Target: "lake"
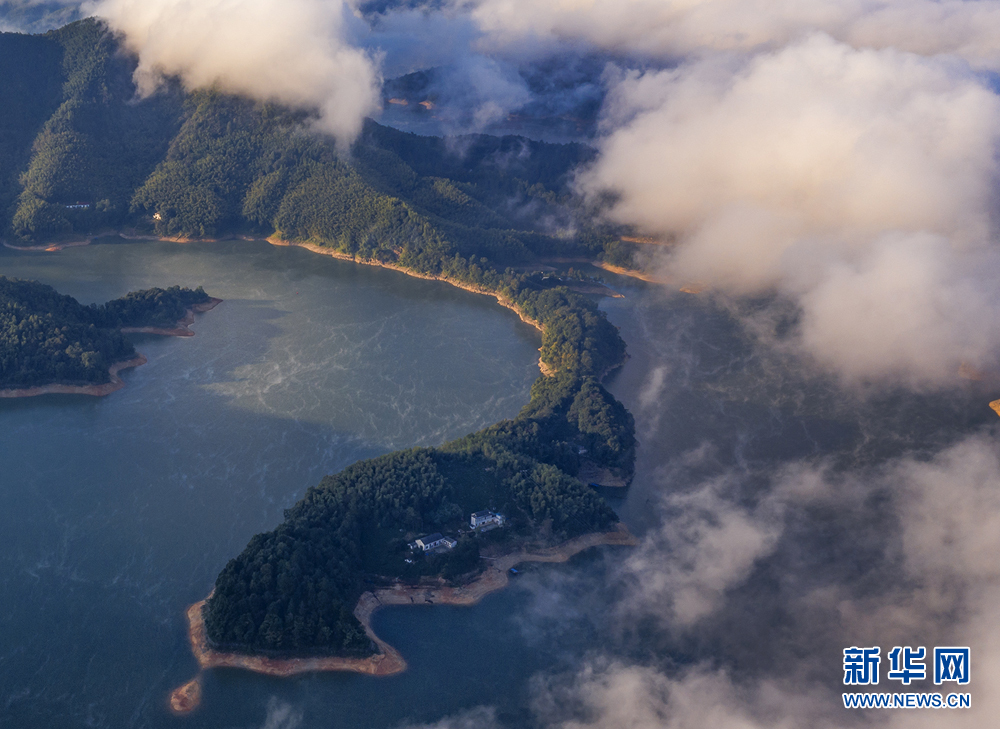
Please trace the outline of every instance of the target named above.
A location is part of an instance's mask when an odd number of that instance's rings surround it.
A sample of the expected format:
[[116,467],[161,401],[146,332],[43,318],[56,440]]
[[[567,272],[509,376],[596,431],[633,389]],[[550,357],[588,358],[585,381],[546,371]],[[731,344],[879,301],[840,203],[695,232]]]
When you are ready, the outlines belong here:
[[[152,286],[201,286],[226,302],[196,320],[194,338],[137,337],[136,345],[150,363],[123,374],[128,387],[104,398],[57,396],[0,402],[1,533],[5,542],[0,559],[0,722],[15,727],[89,726],[260,725],[272,696],[295,695],[319,680],[345,726],[371,726],[365,714],[373,679],[342,676],[276,682],[238,673],[210,679],[202,711],[184,720],[169,715],[165,702],[170,689],[192,676],[196,667],[185,640],[184,608],[208,593],[218,572],[256,533],[273,528],[306,488],[357,460],[415,445],[436,445],[518,413],[536,376],[540,334],[491,300],[438,283],[256,242],[230,242],[213,244],[116,243],[49,253],[0,252],[0,273],[40,280],[89,304]],[[403,703],[381,721],[387,725],[408,714]]]

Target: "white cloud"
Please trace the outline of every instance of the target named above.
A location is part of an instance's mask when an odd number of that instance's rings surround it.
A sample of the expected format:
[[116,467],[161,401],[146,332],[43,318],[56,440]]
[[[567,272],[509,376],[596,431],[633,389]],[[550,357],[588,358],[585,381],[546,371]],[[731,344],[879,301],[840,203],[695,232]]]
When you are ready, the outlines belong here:
[[527,48],[557,45],[587,45],[625,55],[643,55],[658,59],[679,58],[708,51],[756,52],[794,43],[817,30],[858,48],[893,48],[927,55],[958,54],[979,67],[1000,68],[1000,48],[995,41],[1000,33],[1000,5],[992,0],[531,0],[454,0],[453,6],[467,8],[494,48]]
[[350,143],[360,131],[364,117],[379,107],[379,77],[374,60],[349,42],[349,27],[354,15],[342,0],[98,0],[87,4],[85,10],[106,20],[112,29],[124,34],[126,46],[139,55],[139,68],[135,76],[142,92],[153,91],[163,74],[179,76],[188,88],[218,87],[225,91],[320,111],[319,128],[336,136],[341,145]]
[[741,584],[749,575],[757,560],[771,553],[781,532],[782,506],[769,497],[752,507],[737,506],[732,497],[739,490],[735,479],[721,478],[705,483],[690,493],[672,494],[664,499],[664,521],[661,527],[645,538],[640,548],[626,561],[625,571],[633,586],[628,598],[621,603],[620,610],[628,616],[655,615],[662,625],[687,627],[709,614],[721,603],[728,588]]
[[610,188],[620,196],[609,215],[658,235],[677,234],[679,243],[665,263],[674,275],[739,294],[782,293],[797,301],[803,312],[798,341],[808,353],[849,380],[901,377],[915,383],[943,384],[953,378],[960,361],[983,367],[994,361],[1000,345],[1000,296],[996,284],[1000,261],[992,246],[996,147],[1000,132],[1000,100],[965,64],[892,51],[859,51],[816,34],[799,44],[747,60],[714,57],[672,70],[624,74],[614,85],[606,112],[608,128],[597,163],[581,177],[581,189],[593,194]]

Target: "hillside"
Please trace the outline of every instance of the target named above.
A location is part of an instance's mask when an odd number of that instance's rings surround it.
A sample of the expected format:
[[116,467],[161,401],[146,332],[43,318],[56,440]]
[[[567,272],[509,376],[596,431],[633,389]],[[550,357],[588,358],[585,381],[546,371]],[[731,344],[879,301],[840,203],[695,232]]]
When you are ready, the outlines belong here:
[[20,245],[125,228],[167,236],[196,237],[249,234],[316,243],[365,258],[431,264],[453,256],[485,258],[500,267],[549,255],[581,254],[595,256],[621,243],[590,224],[566,183],[572,170],[592,157],[593,151],[581,145],[548,144],[517,137],[469,136],[446,140],[404,133],[369,122],[348,156],[338,154],[332,140],[311,132],[309,114],[211,91],[186,93],[170,82],[150,98],[137,99],[132,77],[135,62],[97,20],[84,20],[42,35],[0,34],[0,105],[15,112],[0,117],[0,235]]

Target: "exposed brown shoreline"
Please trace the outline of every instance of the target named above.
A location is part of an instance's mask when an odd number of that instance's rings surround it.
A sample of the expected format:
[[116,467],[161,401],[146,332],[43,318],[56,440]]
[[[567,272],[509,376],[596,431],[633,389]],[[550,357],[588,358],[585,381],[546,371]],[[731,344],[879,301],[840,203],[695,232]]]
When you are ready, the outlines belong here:
[[312,252],[351,262],[394,270],[416,278],[445,282],[458,288],[474,293],[493,297],[502,306],[515,312],[523,322],[528,324],[542,332],[543,328],[540,322],[530,317],[517,307],[516,303],[497,293],[488,289],[445,276],[421,273],[397,264],[359,257],[314,244],[284,240],[274,237],[270,237],[265,240],[272,245],[282,247],[297,247],[304,248]]
[[80,240],[61,242],[56,242],[31,246],[19,246],[11,244],[5,241],[2,241],[4,247],[14,250],[21,251],[32,251],[53,252],[72,247],[88,246],[92,241],[93,237]]
[[[363,593],[353,611],[368,636],[378,647],[380,653],[367,658],[324,657],[276,658],[220,651],[209,646],[202,614],[206,599],[190,606],[187,611],[190,644],[201,671],[220,667],[239,668],[267,675],[281,677],[313,672],[339,671],[354,672],[377,676],[388,676],[404,672],[408,666],[397,650],[378,637],[371,628],[371,616],[378,608],[388,605],[417,605],[440,604],[466,606],[475,605],[487,595],[508,586],[510,568],[525,562],[560,563],[589,548],[596,546],[635,546],[639,542],[622,523],[616,530],[583,535],[556,546],[531,552],[520,551],[494,559],[485,572],[466,585],[450,586],[443,581],[411,587],[402,584]],[[174,690],[170,696],[170,708],[177,714],[188,713],[199,706],[201,693],[201,672],[195,678]]]
[[140,354],[136,358],[112,364],[109,368],[110,379],[108,383],[88,385],[73,385],[56,383],[28,388],[20,388],[0,390],[0,398],[23,398],[51,394],[80,394],[96,396],[105,396],[124,387],[125,383],[118,375],[119,370],[141,366],[147,362],[146,356]]
[[[121,370],[140,366],[147,363],[147,358],[139,353],[136,358],[112,364],[109,368],[110,381],[102,384],[78,385],[55,383],[28,388],[14,388],[0,390],[0,398],[22,398],[53,394],[80,394],[102,397],[125,387],[125,382],[117,374]],[[122,333],[147,333],[168,336],[194,336],[194,332],[188,328],[194,321],[194,314],[209,311],[221,303],[222,299],[210,298],[207,302],[190,307],[183,318],[172,328],[140,327],[125,327],[121,329]]]

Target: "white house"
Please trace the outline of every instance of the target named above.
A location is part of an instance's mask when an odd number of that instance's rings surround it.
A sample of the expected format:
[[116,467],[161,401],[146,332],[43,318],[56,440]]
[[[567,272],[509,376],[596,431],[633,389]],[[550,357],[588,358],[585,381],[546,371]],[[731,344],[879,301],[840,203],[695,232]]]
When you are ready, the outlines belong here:
[[451,538],[443,536],[439,533],[435,533],[418,539],[412,544],[423,551],[427,552],[439,547],[446,549],[452,549],[456,546],[457,541]]
[[502,527],[506,520],[502,514],[489,511],[481,511],[472,513],[470,520],[470,524],[473,529]]

